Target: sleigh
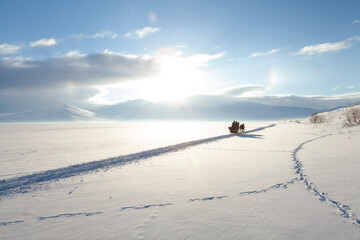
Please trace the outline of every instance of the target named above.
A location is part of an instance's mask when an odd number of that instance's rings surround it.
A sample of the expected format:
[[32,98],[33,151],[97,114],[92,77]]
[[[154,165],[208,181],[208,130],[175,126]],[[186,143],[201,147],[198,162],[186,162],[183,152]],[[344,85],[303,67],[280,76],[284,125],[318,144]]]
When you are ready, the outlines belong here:
[[233,121],[232,126],[228,127],[228,128],[231,134],[232,133],[238,133],[240,129],[241,132],[244,132],[245,128],[244,124],[241,124],[240,126],[239,122],[235,121]]

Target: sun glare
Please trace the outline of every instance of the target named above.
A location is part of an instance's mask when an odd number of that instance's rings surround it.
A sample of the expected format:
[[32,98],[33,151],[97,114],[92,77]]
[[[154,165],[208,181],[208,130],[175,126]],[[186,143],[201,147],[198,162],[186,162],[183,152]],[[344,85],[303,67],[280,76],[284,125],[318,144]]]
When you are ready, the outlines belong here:
[[173,55],[164,55],[160,56],[158,60],[161,65],[161,74],[157,77],[152,79],[146,83],[143,87],[142,92],[142,96],[146,99],[152,101],[175,101],[182,98],[196,94],[201,93],[204,89],[204,78],[206,74],[200,70],[197,66],[187,59],[181,57],[178,53]]
[[204,71],[202,68],[207,66],[208,61],[221,57],[223,53],[213,55],[199,54],[186,57],[182,56],[182,52],[176,49],[170,48],[162,48],[154,56],[154,60],[157,64],[160,71],[158,75],[146,78],[136,81],[132,81],[111,85],[103,86],[99,86],[100,93],[90,98],[89,101],[98,104],[112,104],[133,99],[142,99],[154,102],[173,102],[194,95],[207,93],[213,91],[214,86],[210,83],[214,81],[213,72]]

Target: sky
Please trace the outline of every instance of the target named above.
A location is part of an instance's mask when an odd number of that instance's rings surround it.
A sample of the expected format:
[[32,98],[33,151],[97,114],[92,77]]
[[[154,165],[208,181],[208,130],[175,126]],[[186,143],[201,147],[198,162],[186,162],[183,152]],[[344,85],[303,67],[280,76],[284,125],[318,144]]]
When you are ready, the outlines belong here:
[[174,102],[195,95],[216,95],[248,99],[268,104],[313,107],[316,99],[317,107],[333,107],[322,102],[337,100],[336,104],[345,104],[360,98],[360,1],[313,1],[307,0],[295,1],[260,1],[256,0],[220,1],[134,1],[65,1],[37,1],[2,0],[0,4],[0,95],[31,99],[48,99],[80,105],[93,104],[112,104],[137,99],[143,99],[155,102],[163,101]]

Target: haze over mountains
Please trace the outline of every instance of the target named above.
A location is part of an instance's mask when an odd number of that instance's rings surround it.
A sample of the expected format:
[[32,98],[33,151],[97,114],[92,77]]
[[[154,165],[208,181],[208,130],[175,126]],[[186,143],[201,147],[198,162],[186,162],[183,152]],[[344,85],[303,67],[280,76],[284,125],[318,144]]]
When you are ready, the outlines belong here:
[[303,107],[268,105],[247,100],[230,98],[214,95],[199,95],[187,98],[180,101],[171,103],[167,102],[152,102],[140,99],[132,100],[111,105],[94,105],[78,106],[51,101],[32,101],[31,103],[6,96],[1,96],[0,121],[3,122],[62,122],[85,121],[110,121],[133,120],[205,120],[210,121],[240,119],[241,120],[267,120],[286,119],[301,118],[306,117],[319,110]]

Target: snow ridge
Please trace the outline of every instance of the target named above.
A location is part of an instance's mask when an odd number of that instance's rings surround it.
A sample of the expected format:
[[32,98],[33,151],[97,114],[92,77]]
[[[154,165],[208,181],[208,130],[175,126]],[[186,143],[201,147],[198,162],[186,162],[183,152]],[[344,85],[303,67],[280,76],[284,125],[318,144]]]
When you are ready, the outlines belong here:
[[145,151],[122,156],[115,157],[102,160],[96,161],[73,165],[67,167],[44,171],[4,180],[0,180],[0,197],[16,193],[24,193],[30,190],[32,185],[39,184],[46,182],[67,178],[81,174],[102,169],[107,169],[130,162],[137,161],[154,157],[168,153],[175,152],[199,145],[229,138],[236,136],[241,137],[256,137],[259,135],[253,135],[248,133],[260,131],[270,127],[274,127],[275,123],[271,125],[251,130],[244,134],[229,134],[197,140],[182,143],[159,148]]
[[330,203],[336,206],[341,213],[340,215],[351,220],[353,224],[359,227],[360,227],[360,219],[356,218],[356,216],[351,212],[351,208],[349,206],[337,201],[330,198],[327,193],[321,191],[316,187],[314,183],[310,182],[310,181],[307,177],[307,176],[304,172],[302,163],[299,159],[297,155],[299,151],[303,148],[304,145],[313,141],[315,141],[325,137],[331,136],[333,134],[327,134],[304,142],[299,145],[293,152],[292,155],[292,159],[295,163],[295,167],[294,168],[299,176],[299,179],[304,182],[308,189],[313,191],[314,192],[316,196],[318,196],[320,201]]

